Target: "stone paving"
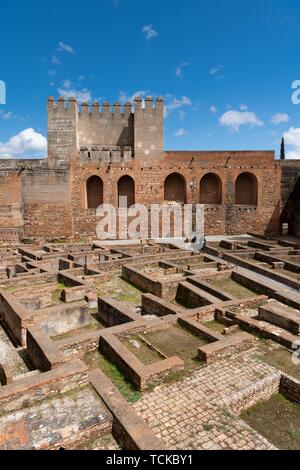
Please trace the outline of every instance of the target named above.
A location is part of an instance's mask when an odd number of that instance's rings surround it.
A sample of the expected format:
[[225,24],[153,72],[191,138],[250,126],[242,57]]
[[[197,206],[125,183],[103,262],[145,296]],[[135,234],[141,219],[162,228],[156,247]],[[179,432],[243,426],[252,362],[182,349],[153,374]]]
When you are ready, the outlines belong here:
[[0,324],[0,363],[4,366],[7,373],[9,373],[10,377],[13,378],[28,372],[28,368],[23,360],[12,343],[4,330]]
[[102,425],[110,428],[111,418],[104,407],[102,403],[94,391],[89,388],[80,389],[55,399],[47,400],[37,405],[8,414],[0,415],[0,450],[12,450],[45,449],[63,445],[65,441],[72,440],[75,435],[78,440],[82,435],[88,436],[89,431]]
[[240,419],[227,411],[223,403],[234,393],[242,390],[256,383],[274,372],[274,368],[266,364],[257,361],[251,357],[251,352],[247,351],[241,355],[194,371],[192,375],[178,382],[157,387],[152,391],[143,395],[140,401],[133,405],[136,411],[149,425],[158,437],[164,441],[168,448],[175,449],[215,450],[219,449],[250,450],[265,450],[274,448],[270,443]]

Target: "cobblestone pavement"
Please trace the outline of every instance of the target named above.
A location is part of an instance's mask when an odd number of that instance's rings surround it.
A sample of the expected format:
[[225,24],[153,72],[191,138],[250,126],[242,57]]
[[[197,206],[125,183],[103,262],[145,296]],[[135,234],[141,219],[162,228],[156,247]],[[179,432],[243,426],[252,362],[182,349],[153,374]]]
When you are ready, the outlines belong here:
[[192,375],[176,383],[162,385],[147,393],[138,402],[133,405],[136,411],[149,425],[158,437],[164,441],[169,449],[205,449],[209,450],[224,449],[246,450],[255,449],[261,450],[274,448],[269,442],[237,417],[229,413],[224,406],[224,401],[230,397],[233,393],[238,392],[254,384],[275,371],[272,367],[261,362],[257,362],[251,358],[251,350],[240,355],[194,371]]
[[65,440],[72,439],[84,432],[88,433],[90,429],[98,425],[109,423],[110,418],[95,392],[89,388],[85,388],[80,390],[72,392],[59,398],[48,400],[32,407],[4,415],[0,416],[0,450],[13,449],[23,450],[28,449],[43,449],[59,445]]

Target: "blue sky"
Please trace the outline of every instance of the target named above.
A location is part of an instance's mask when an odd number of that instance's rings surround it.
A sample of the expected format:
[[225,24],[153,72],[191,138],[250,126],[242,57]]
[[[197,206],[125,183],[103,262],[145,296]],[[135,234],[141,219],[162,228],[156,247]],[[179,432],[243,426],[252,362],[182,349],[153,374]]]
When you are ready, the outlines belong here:
[[144,95],[162,95],[166,98],[167,110],[165,124],[165,148],[177,150],[248,149],[274,149],[278,153],[280,139],[285,132],[288,155],[292,158],[300,157],[300,107],[291,102],[292,82],[300,78],[300,63],[298,59],[300,44],[300,0],[114,0],[67,0],[61,1],[14,0],[1,5],[0,53],[0,80],[6,81],[7,91],[6,105],[0,103],[0,157],[35,157],[45,154],[46,118],[46,97],[74,94],[80,99],[116,101],[130,99],[137,91]]

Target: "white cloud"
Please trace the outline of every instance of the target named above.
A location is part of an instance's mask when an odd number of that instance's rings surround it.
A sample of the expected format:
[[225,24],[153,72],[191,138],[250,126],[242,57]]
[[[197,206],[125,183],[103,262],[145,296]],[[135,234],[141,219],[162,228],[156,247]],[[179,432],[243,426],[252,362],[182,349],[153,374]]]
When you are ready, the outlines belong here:
[[42,134],[38,133],[32,128],[29,128],[22,131],[16,135],[12,137],[5,143],[0,142],[0,158],[18,158],[36,156],[45,156],[47,149],[47,140]]
[[213,104],[210,108],[210,110],[212,114],[216,114],[217,112],[217,107],[214,105]]
[[178,115],[179,115],[179,119],[181,122],[184,121],[186,114],[186,112],[182,110],[179,110]]
[[62,52],[67,52],[73,54],[75,54],[75,52],[73,48],[69,45],[65,43],[62,41],[60,41],[58,47],[57,46],[57,51]]
[[55,65],[60,65],[60,62],[61,64],[59,57],[58,59],[57,55],[53,54],[52,57],[52,63]]
[[290,119],[289,115],[285,113],[276,113],[276,114],[272,116],[271,123],[275,125],[277,125],[281,123],[285,123],[289,121]]
[[224,68],[224,66],[222,65],[218,65],[210,69],[210,74],[216,78],[219,79],[221,79],[225,77],[225,75],[221,73]]
[[[167,94],[164,96],[165,102],[165,117],[169,116],[174,111],[178,110],[179,118],[181,120],[183,120],[186,114],[181,108],[186,107],[192,105],[192,101],[186,96],[179,98],[171,94]],[[131,94],[126,91],[119,90],[118,100],[122,104],[129,102],[133,104],[135,97],[140,96],[143,100],[148,96],[152,96],[154,97],[159,95],[148,90],[141,90],[134,92],[136,93]]]
[[0,109],[0,119],[4,120],[8,120],[13,118],[13,113],[10,111],[6,111],[6,112],[2,109]]
[[183,68],[188,66],[190,64],[186,62],[182,62],[181,64],[176,67],[176,69],[175,73],[177,77],[182,78],[183,74]]
[[192,101],[186,96],[182,96],[181,98],[177,98],[176,96],[169,94],[166,95],[165,106],[165,116],[169,115],[174,111],[183,107],[192,105]]
[[187,131],[183,128],[182,128],[178,129],[178,130],[174,132],[174,135],[177,137],[181,137],[187,135]]
[[255,113],[247,111],[241,111],[231,110],[224,113],[220,118],[220,122],[222,126],[227,127],[233,132],[238,132],[242,125],[250,125],[251,127],[262,126],[263,122],[257,117]]
[[214,75],[221,71],[223,67],[222,65],[219,65],[210,69],[210,74],[213,75]]
[[154,29],[152,24],[148,24],[150,25],[145,25],[142,29],[142,33],[144,33],[147,40],[149,40],[157,36],[158,36],[158,32]]
[[284,137],[286,145],[290,147],[286,152],[286,157],[289,159],[300,159],[300,128],[291,127],[288,131],[284,133]]
[[144,99],[149,93],[149,91],[145,90],[136,91],[135,93],[131,94],[125,91],[120,90],[119,92],[118,101],[120,101],[121,104],[125,104],[127,102],[134,103],[134,99],[139,96]]
[[240,110],[243,111],[247,111],[248,109],[248,105],[242,104],[240,106]]
[[66,79],[62,81],[63,88],[69,89],[70,87],[71,89],[72,84],[71,80],[67,79]]
[[67,79],[62,82],[62,86],[58,88],[58,92],[59,94],[67,99],[71,97],[76,97],[76,98],[79,103],[92,101],[92,95],[91,91],[86,88],[80,89],[76,89],[73,85],[71,81],[72,80]]

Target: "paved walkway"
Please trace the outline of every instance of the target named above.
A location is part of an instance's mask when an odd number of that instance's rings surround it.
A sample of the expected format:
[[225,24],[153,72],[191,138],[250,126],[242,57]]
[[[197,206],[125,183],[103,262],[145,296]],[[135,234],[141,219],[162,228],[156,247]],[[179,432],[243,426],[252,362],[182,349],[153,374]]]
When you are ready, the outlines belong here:
[[110,418],[102,403],[95,392],[89,388],[85,388],[71,392],[59,398],[49,399],[29,408],[25,408],[18,411],[0,416],[0,450],[23,450],[34,449],[32,450],[45,449],[58,445],[69,439],[76,441],[76,435],[85,437],[91,428],[110,422]]
[[224,400],[228,399],[233,393],[240,391],[256,383],[268,375],[274,372],[273,368],[261,362],[256,362],[251,357],[251,352],[249,351],[243,354],[195,371],[192,375],[176,383],[156,387],[153,391],[144,395],[140,401],[133,405],[138,414],[148,423],[158,437],[164,441],[169,449],[233,449],[240,450],[261,449],[273,449],[272,445],[240,419],[228,413],[224,407]]

